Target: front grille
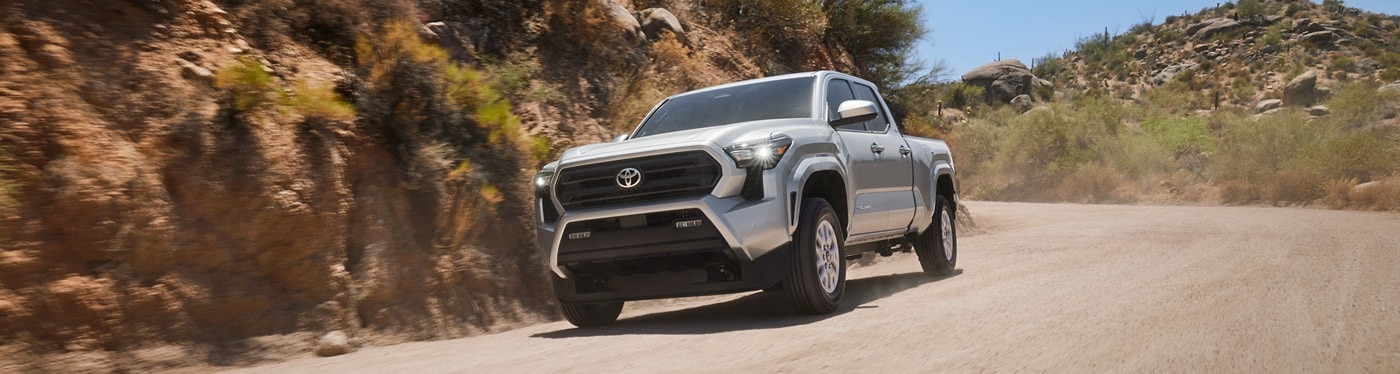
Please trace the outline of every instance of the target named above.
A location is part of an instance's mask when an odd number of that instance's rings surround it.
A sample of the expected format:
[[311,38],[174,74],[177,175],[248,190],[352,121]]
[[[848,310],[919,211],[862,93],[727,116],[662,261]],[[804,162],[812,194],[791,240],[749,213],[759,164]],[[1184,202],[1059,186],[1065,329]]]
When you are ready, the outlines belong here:
[[[564,210],[569,210],[600,207],[617,204],[643,202],[670,198],[701,195],[708,193],[715,187],[720,176],[720,167],[707,152],[693,151],[602,163],[563,169],[559,174],[556,183],[556,193]],[[626,168],[634,168],[641,171],[641,183],[634,187],[625,189],[617,184],[618,173]]]

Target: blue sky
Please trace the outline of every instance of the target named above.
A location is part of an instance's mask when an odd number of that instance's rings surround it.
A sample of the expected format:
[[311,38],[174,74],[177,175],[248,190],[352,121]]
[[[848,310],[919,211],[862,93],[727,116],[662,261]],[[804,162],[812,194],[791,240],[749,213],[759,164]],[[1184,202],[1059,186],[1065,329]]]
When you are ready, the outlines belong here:
[[[923,4],[925,24],[931,32],[918,49],[918,56],[929,65],[938,60],[944,60],[950,69],[948,79],[956,80],[966,71],[996,59],[999,51],[1002,58],[1016,58],[1030,65],[1032,58],[1043,56],[1048,52],[1060,52],[1074,47],[1075,41],[1081,37],[1104,31],[1105,27],[1113,34],[1124,32],[1133,25],[1150,19],[1159,24],[1169,15],[1181,15],[1183,11],[1194,13],[1205,7],[1213,7],[1222,0],[1182,0],[1168,1],[1134,0],[916,0]],[[1346,5],[1373,12],[1400,15],[1400,0],[1345,0]]]

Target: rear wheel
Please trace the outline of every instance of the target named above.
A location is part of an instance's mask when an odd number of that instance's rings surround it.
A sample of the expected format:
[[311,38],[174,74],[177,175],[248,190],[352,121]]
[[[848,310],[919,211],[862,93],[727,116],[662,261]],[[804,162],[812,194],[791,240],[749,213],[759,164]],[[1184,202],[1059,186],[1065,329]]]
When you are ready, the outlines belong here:
[[568,321],[578,327],[593,327],[607,325],[614,323],[620,314],[623,306],[623,302],[612,302],[608,303],[574,304],[561,303],[563,313]]
[[836,310],[844,297],[846,274],[846,263],[843,248],[844,234],[836,214],[826,200],[819,198],[810,198],[803,201],[798,229],[792,244],[792,264],[789,275],[782,283],[783,290],[790,303],[798,312],[808,314],[825,314]]
[[951,274],[956,266],[957,254],[957,249],[955,215],[951,210],[949,201],[940,194],[936,199],[934,221],[930,228],[918,236],[916,251],[923,269],[925,273],[940,276]]

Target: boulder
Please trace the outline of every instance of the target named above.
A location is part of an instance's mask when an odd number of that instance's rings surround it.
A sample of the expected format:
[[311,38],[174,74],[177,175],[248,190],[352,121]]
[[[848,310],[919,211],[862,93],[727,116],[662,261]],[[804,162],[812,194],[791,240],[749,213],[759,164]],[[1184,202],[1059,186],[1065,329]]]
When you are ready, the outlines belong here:
[[463,41],[454,28],[443,22],[431,22],[424,25],[424,29],[432,35],[432,39],[436,41],[449,55],[455,61],[467,62],[469,63],[474,62],[474,52],[470,43]]
[[1391,83],[1381,86],[1378,90],[1378,92],[1385,93],[1400,94],[1400,82],[1395,82]]
[[686,37],[686,33],[679,19],[672,13],[666,9],[662,8],[650,8],[638,12],[636,16],[639,21],[644,34],[651,39],[659,38],[661,32],[668,31],[674,34],[682,43],[689,44]]
[[1323,24],[1317,23],[1309,19],[1303,18],[1305,19],[1296,20],[1293,25],[1292,32],[1300,34],[1312,32],[1324,31],[1327,28]]
[[1171,65],[1154,74],[1150,81],[1155,85],[1163,85],[1170,82],[1180,73],[1196,70],[1197,64],[1193,63],[1182,63],[1184,64]]
[[183,78],[198,82],[207,84],[212,83],[215,77],[214,73],[208,69],[187,61],[180,61],[182,69],[180,74]]
[[1255,109],[1255,113],[1264,113],[1282,107],[1283,103],[1282,100],[1276,99],[1265,99],[1267,100],[1262,100],[1256,104]]
[[1329,107],[1322,105],[1317,105],[1319,106],[1314,106],[1308,109],[1309,115],[1317,117],[1330,115],[1331,112]]
[[626,7],[614,0],[595,0],[606,12],[607,16],[628,37],[638,41],[643,40],[646,36],[642,29],[640,22],[637,19]]
[[1032,109],[1033,105],[1033,101],[1030,95],[1025,94],[1021,94],[1013,98],[1010,102],[1013,108],[1019,112],[1023,113]]
[[1217,34],[1224,33],[1231,31],[1242,26],[1241,22],[1227,18],[1213,18],[1191,26],[1186,30],[1188,36],[1193,36],[1200,40],[1206,40]]
[[990,103],[1005,103],[1019,95],[1031,93],[1032,84],[1035,77],[1025,65],[1016,59],[1008,59],[984,65],[970,71],[962,76],[963,82],[984,88],[984,100]]
[[1314,103],[1317,97],[1317,76],[1316,71],[1310,70],[1294,78],[1284,86],[1283,100],[1283,106],[1296,107],[1303,107],[1308,106]]
[[1363,58],[1357,61],[1356,65],[1362,73],[1370,74],[1380,69],[1381,63],[1375,59],[1369,58]]
[[340,355],[352,352],[356,348],[352,345],[348,336],[342,331],[333,331],[322,336],[318,341],[315,350],[316,355],[326,357]]
[[1337,36],[1331,31],[1317,31],[1301,35],[1302,40],[1306,40],[1315,44],[1322,44],[1330,42]]

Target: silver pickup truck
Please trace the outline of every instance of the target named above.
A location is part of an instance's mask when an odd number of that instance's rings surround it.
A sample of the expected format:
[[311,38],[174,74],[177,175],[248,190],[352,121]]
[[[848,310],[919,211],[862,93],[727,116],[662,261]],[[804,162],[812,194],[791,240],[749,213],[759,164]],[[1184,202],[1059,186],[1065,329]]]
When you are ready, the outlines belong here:
[[557,298],[568,321],[583,328],[614,323],[625,301],[780,289],[798,312],[816,314],[836,311],[844,297],[847,261],[873,251],[882,255],[913,250],[926,273],[945,275],[953,271],[957,257],[955,223],[957,199],[953,160],[945,142],[902,135],[873,83],[845,74],[822,70],[744,81],[678,94],[658,103],[633,132],[608,143],[583,146],[565,151],[559,160],[545,165],[535,178],[538,247],[543,249]]

